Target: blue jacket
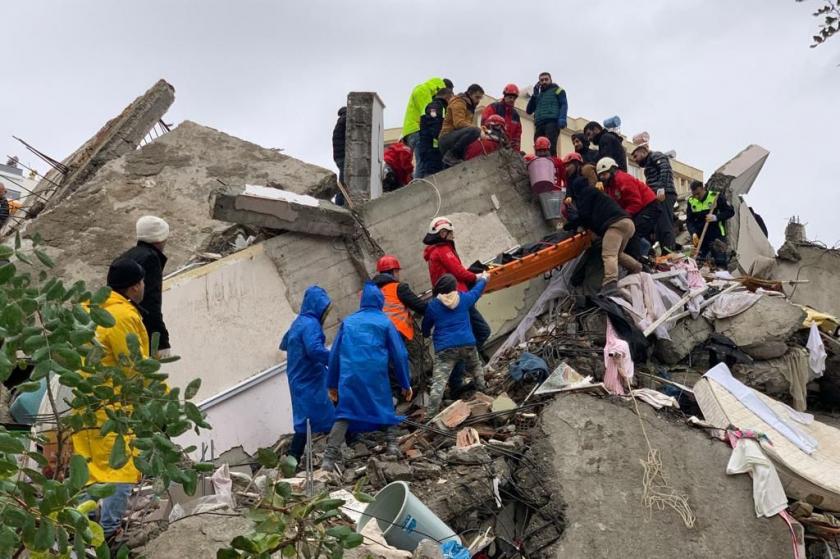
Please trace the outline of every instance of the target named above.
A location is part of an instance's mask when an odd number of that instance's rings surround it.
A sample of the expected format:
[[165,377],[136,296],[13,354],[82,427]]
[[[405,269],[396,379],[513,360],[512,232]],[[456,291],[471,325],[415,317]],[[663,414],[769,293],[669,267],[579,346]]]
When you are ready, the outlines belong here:
[[459,293],[460,297],[458,305],[453,309],[448,308],[437,298],[431,300],[427,305],[422,324],[423,336],[428,337],[434,328],[433,342],[435,351],[439,352],[449,348],[477,345],[471,326],[469,311],[481,296],[486,286],[486,280],[479,279],[470,291]]
[[362,292],[360,310],[344,319],[333,343],[329,359],[328,387],[338,389],[338,404],[336,410],[336,419],[349,420],[351,432],[361,432],[372,431],[384,426],[400,424],[404,418],[395,414],[389,378],[389,365],[393,366],[397,381],[402,389],[409,389],[410,383],[408,357],[403,341],[389,318],[383,313],[384,297],[380,289],[372,282],[366,282]]
[[539,124],[556,120],[559,128],[565,128],[567,124],[568,101],[565,90],[556,84],[552,83],[542,91],[538,83],[534,88],[532,96],[529,100],[526,109],[526,114],[533,114],[535,123]]
[[306,433],[306,419],[310,420],[312,432],[328,432],[332,427],[335,417],[335,407],[329,399],[327,389],[327,366],[330,351],[325,347],[325,338],[321,323],[322,317],[332,302],[323,287],[311,286],[305,292],[300,313],[282,339],[280,349],[287,352],[287,374],[290,390],[293,410],[294,430],[298,433]]

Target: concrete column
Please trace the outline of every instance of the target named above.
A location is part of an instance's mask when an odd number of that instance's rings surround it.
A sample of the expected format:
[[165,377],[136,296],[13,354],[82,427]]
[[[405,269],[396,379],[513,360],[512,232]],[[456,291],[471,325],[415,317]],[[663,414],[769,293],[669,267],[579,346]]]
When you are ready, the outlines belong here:
[[382,195],[382,175],[384,144],[383,112],[385,105],[375,92],[350,92],[347,101],[347,118],[345,160],[345,181],[353,204],[358,205]]

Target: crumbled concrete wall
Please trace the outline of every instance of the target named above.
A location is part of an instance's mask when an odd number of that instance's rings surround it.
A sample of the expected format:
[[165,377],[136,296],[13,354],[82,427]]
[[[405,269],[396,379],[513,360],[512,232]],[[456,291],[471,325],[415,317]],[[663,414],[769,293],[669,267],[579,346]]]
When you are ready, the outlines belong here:
[[776,266],[773,279],[786,280],[807,280],[808,283],[784,286],[786,294],[796,303],[810,306],[820,311],[835,315],[840,317],[840,299],[837,295],[840,291],[840,250],[829,249],[809,243],[795,243],[795,249],[801,260],[794,262],[788,260],[776,259]]
[[25,234],[39,233],[58,265],[58,272],[69,280],[81,279],[102,283],[109,261],[134,244],[136,218],[146,214],[160,215],[170,223],[171,233],[166,252],[169,257],[168,273],[179,268],[204,246],[213,234],[227,229],[230,224],[211,219],[208,195],[222,183],[229,185],[257,184],[272,185],[297,193],[320,194],[334,185],[334,174],[327,170],[186,120],[174,130],[153,142],[113,160],[101,168],[94,177],[55,207],[44,212],[26,226]]
[[639,420],[632,407],[591,396],[570,394],[561,398],[546,408],[541,417],[542,427],[547,436],[536,442],[537,454],[543,464],[556,498],[565,503],[566,532],[554,550],[556,556],[566,559],[612,559],[629,555],[646,558],[671,557],[741,557],[788,558],[792,551],[787,525],[778,517],[756,519],[752,491],[752,481],[748,475],[727,476],[725,470],[731,451],[723,442],[711,439],[703,432],[658,416],[648,405],[640,404],[641,413],[652,447],[660,451],[664,471],[671,485],[678,493],[686,495],[697,519],[695,527],[688,529],[673,509],[648,511],[641,503],[643,471],[639,461],[647,458],[648,450]]
[[[549,232],[537,203],[532,201],[527,173],[520,157],[512,152],[502,151],[474,159],[430,177],[426,181],[415,181],[408,186],[365,204],[360,211],[362,219],[372,236],[386,252],[397,256],[403,266],[401,278],[419,292],[431,288],[426,262],[423,258],[423,239],[431,219],[437,215],[449,216],[454,220],[456,246],[466,267],[475,260],[487,260],[513,245],[536,241]],[[541,277],[512,292],[491,294],[478,303],[482,310],[491,309],[494,299],[515,297],[513,309],[528,309],[546,284]],[[516,323],[523,312],[509,313],[510,305],[504,305],[502,315],[494,321],[494,333]]]

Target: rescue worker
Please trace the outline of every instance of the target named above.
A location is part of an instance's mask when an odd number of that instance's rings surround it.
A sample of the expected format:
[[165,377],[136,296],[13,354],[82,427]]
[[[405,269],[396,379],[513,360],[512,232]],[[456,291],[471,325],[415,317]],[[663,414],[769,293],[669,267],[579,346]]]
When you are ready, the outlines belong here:
[[409,368],[406,350],[394,325],[382,311],[385,299],[379,288],[373,282],[367,282],[363,287],[360,304],[360,310],[344,319],[337,333],[330,352],[328,368],[328,393],[331,400],[337,404],[334,424],[329,435],[321,466],[324,471],[331,471],[340,457],[340,449],[348,431],[356,433],[384,429],[388,454],[399,456],[400,452],[396,442],[395,426],[402,422],[404,418],[396,415],[389,382],[389,370],[393,370],[405,400],[410,401],[413,396],[409,375]]
[[[347,109],[345,105],[338,110],[338,117],[334,128],[332,137],[333,155],[333,160],[339,171],[338,180],[341,185],[345,187],[344,178],[345,150],[346,142],[346,115]],[[340,206],[344,206],[345,202],[343,193],[339,190],[335,198],[335,203]]]
[[532,194],[539,200],[543,216],[552,228],[557,228],[562,222],[562,207],[561,202],[563,198],[562,190],[565,184],[565,166],[559,158],[550,154],[550,140],[545,137],[538,137],[534,144],[535,150],[535,155],[530,155],[525,158]]
[[594,120],[585,125],[584,129],[584,133],[586,140],[598,146],[598,161],[606,157],[612,158],[617,164],[620,170],[627,172],[627,155],[624,147],[622,138],[614,132],[604,129],[602,125]]
[[676,247],[674,228],[675,224],[674,209],[678,197],[674,184],[673,174],[669,157],[661,152],[651,150],[647,144],[640,144],[635,147],[631,153],[631,158],[644,170],[646,182],[651,189],[655,192],[662,209],[660,220],[657,229],[657,238],[662,246],[670,251],[674,251]]
[[159,334],[158,350],[157,357],[162,359],[171,355],[171,347],[169,333],[162,315],[162,293],[163,271],[167,262],[167,257],[163,252],[170,233],[169,223],[159,217],[147,215],[141,217],[137,220],[135,228],[137,245],[124,253],[120,258],[126,258],[136,261],[144,270],[145,295],[138,305],[142,311],[143,321],[150,339],[155,333]]
[[520,151],[522,128],[520,117],[515,107],[515,103],[520,93],[518,86],[512,83],[506,85],[503,90],[502,100],[488,105],[483,109],[481,120],[482,125],[486,125],[487,120],[493,115],[497,115],[503,118],[505,122],[505,132],[509,141],[511,148],[516,151]]
[[422,316],[426,309],[427,303],[416,294],[412,290],[408,284],[400,281],[401,264],[395,256],[385,255],[378,260],[376,267],[377,274],[372,280],[382,292],[385,299],[383,311],[389,318],[401,336],[407,350],[412,382],[416,384],[420,379],[422,372],[422,356],[424,349],[422,342],[416,334],[414,320],[411,313]]
[[468,160],[484,155],[488,155],[498,150],[503,147],[509,147],[504,118],[498,115],[492,115],[483,123],[483,128],[484,134],[473,142],[468,145],[464,153],[464,161]]
[[422,153],[418,159],[417,149],[418,133],[420,129],[420,120],[426,108],[438,91],[444,88],[453,89],[452,81],[444,78],[434,77],[414,87],[409,98],[405,113],[401,137],[404,142],[415,152],[415,162],[418,169],[423,167]]
[[458,363],[463,363],[465,372],[473,378],[476,389],[484,391],[486,387],[481,363],[476,346],[476,340],[470,324],[470,312],[486,287],[487,273],[481,273],[470,291],[460,294],[457,289],[457,281],[452,274],[443,274],[433,288],[434,298],[429,302],[422,323],[423,334],[427,337],[433,333],[433,342],[435,350],[435,363],[429,404],[426,411],[426,418],[437,416],[447,383],[453,370]]
[[[587,181],[590,186],[596,187],[598,180],[594,165],[585,162],[580,153],[572,152],[563,157],[563,161],[566,177],[566,185],[576,176],[583,176]],[[600,189],[603,190],[603,184]]]
[[[95,335],[104,352],[100,364],[105,367],[117,367],[121,356],[132,357],[126,337],[132,334],[138,337],[140,357],[144,359],[149,357],[149,338],[137,305],[144,299],[144,270],[136,261],[125,258],[118,258],[110,265],[107,275],[107,284],[112,290],[102,307],[113,317],[115,324],[109,328],[98,326]],[[106,538],[111,537],[118,529],[127,507],[128,498],[134,486],[140,481],[141,475],[130,455],[126,464],[117,470],[109,465],[110,456],[118,436],[113,431],[104,436],[100,434],[100,427],[109,419],[105,406],[96,411],[97,427],[82,430],[72,435],[73,450],[88,461],[89,483],[111,484],[115,486],[114,493],[100,501],[100,522]],[[134,438],[132,432],[124,436],[127,449],[131,449]],[[137,375],[135,371],[129,370],[125,373],[130,376]]]
[[607,296],[617,293],[618,269],[619,264],[630,273],[642,272],[642,266],[638,261],[627,254],[625,250],[635,231],[634,225],[628,214],[609,196],[590,185],[582,175],[577,175],[571,178],[567,187],[566,211],[567,221],[563,228],[573,231],[580,227],[590,230],[601,238],[601,253],[604,270],[604,276],[600,294]]
[[594,165],[597,164],[598,159],[598,150],[590,148],[590,142],[584,133],[576,133],[572,135],[572,141],[575,152],[581,155],[582,161],[585,163],[592,164],[594,170]]
[[568,104],[567,95],[564,89],[552,81],[551,73],[543,72],[538,77],[538,82],[534,86],[532,95],[526,107],[526,113],[534,116],[535,127],[534,140],[540,137],[547,137],[551,143],[550,152],[552,156],[557,156],[558,138],[561,130],[566,127],[567,123]]
[[[691,186],[691,195],[688,199],[687,208],[687,227],[692,236],[693,243],[697,246],[700,241],[700,237],[704,237],[697,253],[697,261],[703,261],[712,260],[716,266],[722,269],[726,269],[728,262],[728,256],[726,221],[734,216],[734,210],[725,197],[716,192],[706,190],[701,181],[692,181]],[[705,228],[705,236],[702,235]]]
[[635,234],[628,249],[628,254],[637,260],[646,255],[650,248],[650,236],[655,233],[661,214],[661,206],[657,201],[654,193],[646,184],[636,179],[628,173],[619,169],[617,164],[612,158],[606,157],[597,162],[596,170],[599,180],[603,183],[605,193],[615,200],[632,218],[635,228]]
[[[550,140],[546,137],[540,137],[535,140],[534,145],[535,153],[525,157],[527,167],[532,162],[539,158],[546,158],[550,160],[554,168],[553,183],[553,190],[561,190],[565,185],[566,170],[564,162],[559,158],[551,155],[550,149],[551,145]],[[536,194],[546,190],[537,188],[532,180],[532,191]]]
[[414,169],[411,149],[400,140],[389,145],[384,149],[383,156],[384,165],[383,192],[390,192],[406,186],[412,179]]
[[450,167],[462,161],[466,147],[480,137],[480,129],[474,125],[474,113],[484,94],[483,88],[477,84],[471,84],[466,91],[455,96],[449,101],[439,139],[439,145],[444,165]]
[[288,454],[300,462],[307,440],[307,421],[312,433],[328,433],[334,424],[335,408],[328,395],[327,386],[327,366],[329,358],[329,351],[326,347],[323,325],[331,309],[331,301],[326,291],[317,285],[312,285],[306,289],[299,313],[282,339],[279,348],[287,353],[287,374],[291,396],[294,434]]
[[415,150],[415,160],[417,164],[415,170],[415,178],[422,178],[436,173],[444,169],[438,138],[442,128],[448,103],[454,95],[451,88],[440,89],[431,102],[426,106],[425,111],[420,120],[420,128]]
[[[426,247],[424,251],[424,258],[428,263],[431,286],[435,286],[442,275],[449,273],[457,279],[457,291],[464,293],[477,281],[477,274],[469,270],[465,269],[455,248],[454,237],[454,227],[450,219],[441,216],[433,219],[423,240]],[[476,340],[476,346],[481,356],[484,345],[491,335],[491,328],[476,307],[472,306],[469,311],[471,327]],[[458,366],[453,373],[450,383],[450,391],[458,391],[464,388],[463,383],[463,366]]]

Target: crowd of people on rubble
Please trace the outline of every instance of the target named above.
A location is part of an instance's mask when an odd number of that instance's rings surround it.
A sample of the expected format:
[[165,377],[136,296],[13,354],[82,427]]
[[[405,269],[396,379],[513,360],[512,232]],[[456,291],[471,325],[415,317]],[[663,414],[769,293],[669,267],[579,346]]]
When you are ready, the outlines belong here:
[[[631,272],[645,268],[652,247],[658,246],[661,253],[671,253],[681,249],[676,240],[679,224],[675,214],[678,197],[669,155],[650,149],[646,140],[634,145],[629,156],[644,172],[644,183],[628,172],[628,155],[623,138],[609,118],[604,124],[594,121],[586,124],[582,132],[571,135],[574,151],[558,157],[560,132],[567,126],[568,101],[565,89],[555,83],[550,73],[542,71],[531,91],[525,111],[534,121],[534,154],[521,153],[522,122],[516,104],[520,96],[520,88],[512,83],[503,87],[501,100],[485,105],[476,124],[476,114],[484,97],[484,88],[473,83],[456,95],[453,81],[435,76],[413,88],[406,108],[400,140],[385,147],[383,190],[389,192],[473,158],[506,148],[522,155],[527,166],[533,195],[540,203],[545,218],[553,227],[574,230],[579,227],[592,231],[602,239],[602,255],[605,271],[604,292],[615,290],[618,275],[616,261]],[[686,225],[698,260],[722,268],[727,267],[726,222],[735,214],[725,197],[707,190],[700,181],[691,184],[686,213]],[[333,135],[334,160],[339,169],[339,181],[343,185],[346,108],[341,108]],[[343,204],[343,196],[339,194],[336,202]]]

